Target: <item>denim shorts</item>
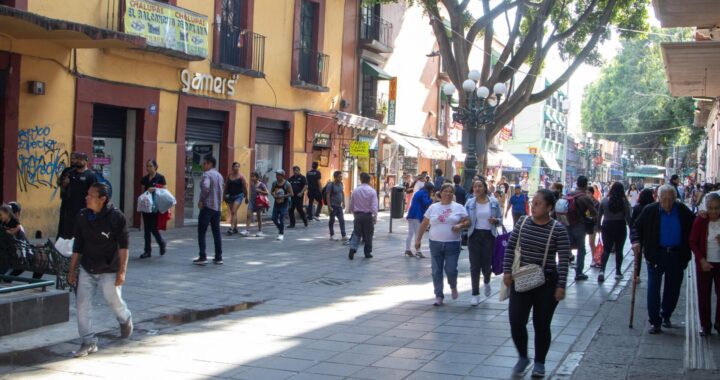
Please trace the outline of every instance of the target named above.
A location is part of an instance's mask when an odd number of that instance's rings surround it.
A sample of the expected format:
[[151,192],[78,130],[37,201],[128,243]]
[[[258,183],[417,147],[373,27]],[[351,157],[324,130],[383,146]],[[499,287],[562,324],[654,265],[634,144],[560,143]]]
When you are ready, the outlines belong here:
[[230,205],[234,203],[241,204],[244,199],[244,194],[242,193],[235,195],[228,195],[226,200],[226,204],[227,203]]

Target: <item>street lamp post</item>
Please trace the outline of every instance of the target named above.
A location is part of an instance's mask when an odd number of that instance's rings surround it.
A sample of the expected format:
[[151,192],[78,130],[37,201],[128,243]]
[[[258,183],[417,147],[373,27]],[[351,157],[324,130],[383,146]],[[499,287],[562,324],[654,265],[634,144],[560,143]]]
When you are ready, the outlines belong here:
[[[467,139],[466,158],[464,164],[464,176],[463,185],[465,189],[472,190],[472,179],[477,173],[478,161],[477,154],[486,154],[487,148],[486,126],[494,121],[494,113],[503,95],[507,94],[507,89],[504,83],[496,83],[493,87],[493,96],[488,88],[479,84],[481,73],[477,70],[471,70],[467,79],[463,82],[462,88],[465,93],[465,104],[459,104],[455,107],[451,106],[453,110],[453,121],[463,124],[463,139]],[[454,84],[448,83],[442,89],[445,95],[451,98],[456,91]]]

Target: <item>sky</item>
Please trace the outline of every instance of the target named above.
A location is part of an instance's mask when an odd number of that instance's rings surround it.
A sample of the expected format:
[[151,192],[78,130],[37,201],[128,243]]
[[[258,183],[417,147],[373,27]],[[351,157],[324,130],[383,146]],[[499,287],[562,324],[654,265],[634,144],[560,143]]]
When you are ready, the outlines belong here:
[[[569,97],[571,105],[568,117],[569,124],[569,132],[579,134],[581,129],[581,111],[582,97],[585,87],[599,78],[600,76],[601,67],[597,67],[583,64],[576,70],[574,74],[568,82],[562,89]],[[571,62],[563,62],[559,57],[556,50],[549,53],[543,74],[551,81],[561,75]],[[600,52],[603,58],[605,63],[609,63],[618,53],[621,48],[618,34],[613,30],[612,38],[599,47]],[[477,1],[471,1],[469,8],[473,14],[483,14],[482,9],[481,2]],[[653,26],[661,25],[654,15],[654,9],[649,5],[648,10],[649,17],[648,23]],[[495,29],[498,34],[504,33],[507,35],[505,24],[504,22],[496,22]]]

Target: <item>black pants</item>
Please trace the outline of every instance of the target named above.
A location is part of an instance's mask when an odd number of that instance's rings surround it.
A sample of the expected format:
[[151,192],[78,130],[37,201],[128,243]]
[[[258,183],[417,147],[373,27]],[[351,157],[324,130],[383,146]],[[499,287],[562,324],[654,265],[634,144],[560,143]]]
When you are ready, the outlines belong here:
[[151,235],[153,236],[160,247],[163,248],[165,247],[165,242],[160,234],[157,224],[158,213],[142,213],[143,224],[144,232],[144,253],[150,254],[152,250],[151,245]]
[[305,225],[307,225],[307,219],[303,205],[304,196],[293,196],[291,202],[289,209],[289,215],[290,223],[289,227],[294,227],[296,222],[295,215],[295,210],[297,210]]
[[364,243],[364,254],[369,255],[372,251],[372,242],[374,231],[374,227],[372,214],[357,212],[354,215],[354,220],[353,225],[354,229],[351,237],[349,245],[351,249],[357,250],[361,238]]
[[480,230],[476,229],[470,236],[468,240],[468,245],[471,275],[472,295],[479,295],[479,285],[480,273],[482,272],[485,285],[490,282],[491,274],[492,259],[495,242],[495,238],[489,230]]
[[604,273],[609,258],[610,252],[615,251],[616,270],[616,274],[622,274],[623,250],[624,244],[627,237],[626,221],[622,220],[620,221],[607,221],[602,224],[601,231],[602,240],[604,248],[601,260],[601,269]]
[[[310,217],[314,216],[319,217],[322,207],[322,196],[320,190],[314,191],[316,190],[308,190],[308,197],[307,216]],[[313,205],[316,201],[317,207],[315,214],[313,214]]]
[[531,309],[532,311],[535,340],[535,362],[544,364],[551,341],[551,323],[555,309],[558,303],[554,296],[557,282],[557,273],[546,274],[547,280],[543,286],[521,293],[515,291],[513,286],[511,290],[509,304],[509,319],[511,327],[511,336],[520,357],[528,358],[528,338],[527,325]]

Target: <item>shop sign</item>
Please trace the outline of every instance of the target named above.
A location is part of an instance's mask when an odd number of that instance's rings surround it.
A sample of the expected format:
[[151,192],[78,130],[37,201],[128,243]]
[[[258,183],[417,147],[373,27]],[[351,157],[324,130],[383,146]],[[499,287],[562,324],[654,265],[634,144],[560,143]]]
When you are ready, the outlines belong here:
[[313,147],[329,148],[330,146],[330,135],[325,133],[315,133],[313,141]]
[[369,143],[365,141],[350,141],[350,150],[349,155],[352,157],[369,157]]
[[387,119],[387,125],[395,125],[396,108],[397,88],[397,77],[393,77],[390,81],[389,86],[388,108]]
[[111,157],[94,157],[93,156],[91,165],[110,165],[112,160],[111,161]]
[[528,147],[528,153],[531,154],[538,154],[538,148],[536,147]]
[[236,76],[230,79],[221,77],[215,77],[210,74],[196,72],[193,74],[189,69],[183,69],[181,72],[182,93],[196,92],[200,94],[206,93],[210,93],[218,95],[225,95],[232,96],[235,94]]
[[175,50],[190,55],[208,58],[209,44],[209,28],[208,17],[188,10],[149,0],[125,0],[125,13],[123,19],[126,33],[143,37],[147,40],[147,45]]

